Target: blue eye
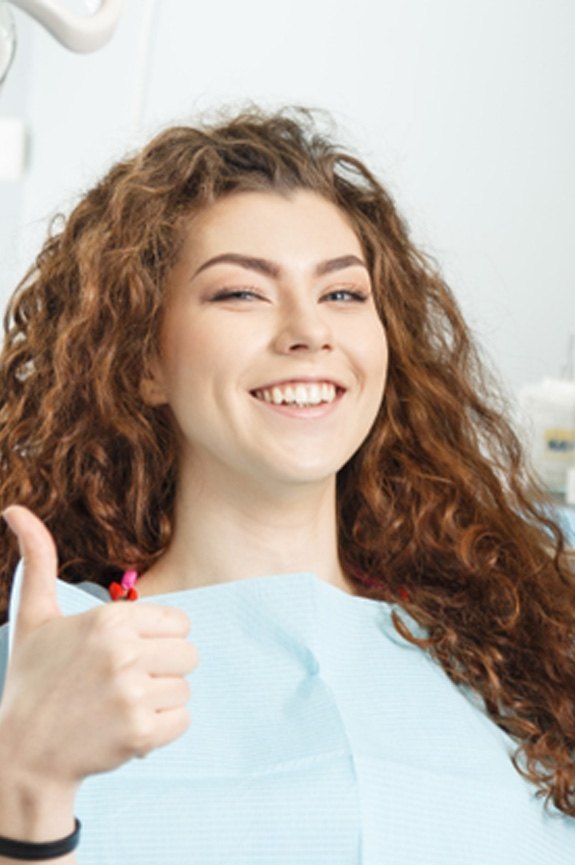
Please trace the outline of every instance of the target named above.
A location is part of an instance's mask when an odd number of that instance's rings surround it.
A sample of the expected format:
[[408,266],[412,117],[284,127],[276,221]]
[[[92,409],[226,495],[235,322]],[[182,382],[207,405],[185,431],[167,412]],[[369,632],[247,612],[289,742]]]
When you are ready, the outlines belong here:
[[352,302],[365,303],[368,299],[369,295],[359,291],[344,289],[337,289],[328,293],[322,297],[322,300],[333,301],[337,302],[342,301],[347,303]]

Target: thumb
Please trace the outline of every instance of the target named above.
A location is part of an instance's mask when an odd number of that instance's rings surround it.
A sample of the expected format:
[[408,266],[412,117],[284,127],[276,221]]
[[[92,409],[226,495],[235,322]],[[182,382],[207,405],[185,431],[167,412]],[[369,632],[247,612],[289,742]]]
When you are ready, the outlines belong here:
[[15,635],[23,635],[35,629],[50,620],[61,616],[56,593],[57,561],[57,553],[55,543],[52,536],[42,521],[26,507],[13,505],[3,511],[2,515],[11,529],[17,536],[23,564],[23,575],[19,608],[16,624]]

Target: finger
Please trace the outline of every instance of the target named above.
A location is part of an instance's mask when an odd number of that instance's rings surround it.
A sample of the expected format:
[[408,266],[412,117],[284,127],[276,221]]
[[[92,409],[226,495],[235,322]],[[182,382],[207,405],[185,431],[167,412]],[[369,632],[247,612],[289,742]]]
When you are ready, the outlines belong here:
[[155,739],[156,743],[156,747],[160,747],[174,740],[183,734],[189,727],[191,723],[191,716],[188,708],[178,708],[169,710],[156,712],[156,722],[157,726]]
[[155,749],[169,744],[187,731],[191,723],[191,716],[188,708],[178,708],[154,712],[153,731],[151,735],[145,737],[143,741],[135,743],[135,752],[137,756],[144,757],[150,752]]
[[137,632],[142,637],[166,637],[183,638],[187,637],[191,629],[191,621],[184,611],[173,607],[149,603],[129,604],[130,612],[133,617],[133,622]]
[[149,683],[143,703],[147,708],[155,712],[164,712],[175,709],[187,707],[191,694],[191,689],[190,685],[186,679],[182,677],[162,677],[160,678],[152,678]]
[[4,518],[17,537],[23,562],[23,576],[19,608],[15,632],[17,636],[35,629],[50,620],[61,616],[57,598],[57,556],[56,547],[52,536],[42,521],[27,508],[17,505],[12,505],[3,512]]
[[163,638],[157,641],[150,639],[143,640],[141,644],[140,669],[144,669],[150,676],[183,676],[192,673],[198,664],[198,651],[194,644],[184,639],[168,638]]

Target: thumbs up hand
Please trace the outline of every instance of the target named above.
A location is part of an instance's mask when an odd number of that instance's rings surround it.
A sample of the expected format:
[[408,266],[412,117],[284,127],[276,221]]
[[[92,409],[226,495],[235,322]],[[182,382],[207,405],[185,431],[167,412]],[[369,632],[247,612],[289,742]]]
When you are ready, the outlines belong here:
[[61,616],[56,593],[57,556],[54,541],[44,524],[26,508],[13,505],[4,512],[5,519],[18,537],[24,566],[20,605],[14,632],[13,648],[0,709],[0,739],[3,743],[2,754],[12,767],[49,789],[57,784],[72,791],[88,775],[110,770],[135,756],[141,756],[178,738],[191,722],[186,707],[190,691],[185,677],[197,666],[197,651],[187,638],[190,630],[189,618],[179,609],[150,604],[110,603],[75,616]]
[[24,576],[21,593],[21,601],[15,635],[20,638],[37,627],[53,619],[61,617],[56,594],[57,554],[53,539],[46,527],[31,511],[19,506],[13,506],[5,510],[5,520],[17,535],[23,564]]

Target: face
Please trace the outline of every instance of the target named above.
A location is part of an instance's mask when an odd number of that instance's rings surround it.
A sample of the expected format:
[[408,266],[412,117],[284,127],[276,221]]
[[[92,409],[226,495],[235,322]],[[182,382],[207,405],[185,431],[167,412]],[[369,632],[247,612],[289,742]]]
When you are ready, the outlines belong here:
[[179,432],[182,470],[208,478],[214,472],[237,481],[242,478],[270,486],[321,482],[333,477],[363,442],[372,425],[382,400],[387,366],[387,342],[372,296],[370,278],[360,243],[344,213],[316,193],[299,190],[287,197],[274,192],[238,192],[221,199],[191,220],[182,254],[168,281],[159,356],[142,386],[147,403],[170,405]]

